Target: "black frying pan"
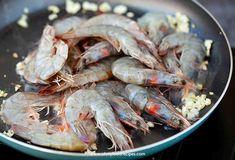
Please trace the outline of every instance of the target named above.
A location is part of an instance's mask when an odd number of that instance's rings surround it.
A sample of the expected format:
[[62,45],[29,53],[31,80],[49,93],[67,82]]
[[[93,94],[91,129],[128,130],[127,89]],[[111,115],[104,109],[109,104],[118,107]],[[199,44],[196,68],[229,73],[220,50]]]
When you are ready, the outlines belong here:
[[[184,138],[198,128],[208,117],[218,105],[225,93],[228,87],[232,72],[232,59],[230,47],[226,37],[222,29],[214,18],[199,4],[197,2],[185,0],[147,0],[143,1],[139,0],[133,0],[128,2],[124,0],[115,1],[113,0],[105,0],[110,2],[112,5],[119,4],[124,4],[128,6],[129,10],[135,13],[136,17],[140,16],[146,12],[162,11],[173,14],[178,11],[188,15],[196,26],[192,31],[198,35],[201,39],[212,39],[214,43],[208,69],[208,74],[205,80],[207,90],[211,91],[215,94],[212,98],[212,105],[206,108],[200,113],[201,119],[184,131],[179,132],[172,130],[166,130],[162,127],[156,127],[151,130],[151,134],[144,135],[133,133],[133,141],[136,148],[132,150],[113,152],[107,149],[111,145],[107,139],[98,139],[98,150],[96,155],[86,155],[82,153],[75,153],[59,151],[41,147],[27,143],[14,137],[10,138],[0,133],[0,141],[18,150],[31,155],[47,159],[72,159],[105,158],[109,159],[114,157],[118,159],[125,158],[140,158],[160,151],[176,143]],[[47,19],[48,15],[47,6],[53,4],[60,5],[62,9],[64,5],[64,0],[50,0],[52,1],[42,0],[33,1],[31,0],[23,0],[19,1],[11,0],[6,1],[2,0],[0,2],[0,57],[0,89],[6,89],[9,94],[10,95],[14,93],[14,86],[11,84],[19,83],[19,78],[15,72],[15,64],[22,59],[21,58],[15,59],[12,58],[12,53],[17,52],[20,56],[25,56],[35,45],[41,34],[43,27],[48,23]],[[24,29],[20,28],[16,25],[16,21],[23,12],[24,7],[28,7],[30,12],[29,21],[29,29]],[[3,131],[7,127],[0,121],[0,131]],[[4,74],[7,78],[2,78]],[[99,3],[102,1],[97,1],[95,2]]]

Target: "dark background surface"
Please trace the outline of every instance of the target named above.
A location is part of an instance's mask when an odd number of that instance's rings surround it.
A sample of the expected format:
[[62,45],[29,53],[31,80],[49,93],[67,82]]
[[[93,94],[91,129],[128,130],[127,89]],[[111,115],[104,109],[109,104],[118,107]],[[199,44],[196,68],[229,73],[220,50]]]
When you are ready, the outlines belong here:
[[[197,130],[188,137],[182,141],[171,147],[161,152],[146,158],[152,160],[195,160],[199,160],[203,159],[210,160],[235,160],[235,109],[233,99],[234,99],[235,83],[235,77],[233,76],[230,86],[225,96],[221,102],[218,107],[205,123]],[[220,22],[228,36],[233,48],[233,53],[235,53],[235,20],[234,22],[235,14],[235,0],[201,0],[202,4],[206,6],[218,20]],[[5,159],[15,159],[19,160],[24,159],[37,159],[14,150],[0,143],[0,160]]]

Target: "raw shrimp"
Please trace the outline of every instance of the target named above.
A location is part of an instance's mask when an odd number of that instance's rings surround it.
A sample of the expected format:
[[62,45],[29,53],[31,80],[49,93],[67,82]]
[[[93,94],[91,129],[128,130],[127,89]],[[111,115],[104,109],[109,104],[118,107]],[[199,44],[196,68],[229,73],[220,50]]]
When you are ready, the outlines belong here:
[[73,17],[70,17],[60,20],[55,21],[54,25],[53,23],[53,27],[55,28],[55,35],[58,36],[62,35],[63,34],[72,30],[74,30],[79,27],[81,26],[81,25],[85,20],[86,19],[75,16],[71,16]]
[[77,38],[88,37],[100,37],[106,40],[112,44],[116,49],[119,53],[121,49],[126,55],[129,55],[133,57],[143,63],[150,68],[163,69],[163,67],[161,63],[156,60],[154,56],[153,56],[148,52],[144,52],[144,54],[138,46],[138,44],[134,38],[130,33],[119,27],[108,25],[96,25],[98,26],[93,26],[85,28],[77,28],[75,31],[62,35],[62,38],[67,39]]
[[169,101],[162,96],[157,96],[153,94],[149,91],[143,87],[137,85],[131,84],[129,84],[125,87],[124,92],[119,93],[127,99],[128,99],[130,103],[134,105],[139,107],[142,110],[153,116],[159,120],[160,121],[171,127],[179,129],[185,129],[190,126],[190,124],[174,107]]
[[148,126],[145,122],[143,118],[141,117],[136,113],[135,112],[128,103],[123,100],[125,99],[114,92],[120,88],[124,88],[122,87],[126,85],[124,83],[117,81],[104,81],[106,82],[101,82],[97,84],[95,89],[110,103],[113,109],[116,113],[117,114],[119,119],[126,124],[134,128],[143,130],[144,132],[145,133],[149,131]]
[[166,14],[159,12],[161,13],[148,13],[144,14],[141,18],[138,19],[138,23],[143,30],[147,31],[148,35],[153,42],[158,46],[160,43],[163,37],[164,37],[170,33],[174,31],[173,30],[170,26],[170,25],[166,16]]
[[120,27],[132,34],[134,37],[136,39],[141,43],[145,45],[153,55],[157,58],[159,57],[155,46],[153,42],[143,33],[137,23],[133,20],[123,16],[115,14],[101,14],[103,15],[99,15],[92,18],[83,23],[81,27],[84,28],[92,26],[101,25],[110,25]]
[[176,51],[181,53],[180,60],[180,68],[184,74],[188,77],[192,79],[196,78],[199,67],[205,57],[206,51],[203,41],[194,35],[190,33],[175,33],[165,37],[159,47],[159,51],[162,53],[167,53],[167,50],[170,49],[177,48],[178,46],[178,51]]
[[113,75],[124,82],[129,83],[146,86],[165,85],[171,86],[174,87],[182,87],[185,85],[186,81],[178,76],[167,72],[154,70],[148,69],[144,66],[137,60],[136,60],[131,57],[122,57],[115,61],[112,65],[112,71]]
[[77,65],[77,70],[81,70],[85,66],[92,63],[98,62],[98,61],[107,57],[115,55],[119,55],[120,53],[121,52],[117,52],[113,46],[108,42],[104,41],[102,41],[89,48],[85,51],[83,56],[79,59],[79,61]]
[[85,127],[83,123],[83,119],[89,119],[93,118],[96,120],[97,126],[104,134],[105,136],[111,140],[116,151],[117,146],[120,150],[124,150],[133,148],[133,146],[132,141],[123,127],[114,114],[111,106],[110,105],[97,91],[93,90],[86,90],[82,89],[77,91],[69,97],[67,101],[65,110],[65,114],[67,121],[71,127],[79,136],[83,136],[84,131],[83,131]]
[[55,29],[51,26],[47,25],[44,29],[37,52],[36,56],[35,67],[35,71],[37,76],[42,80],[47,80],[61,70],[61,69],[65,63],[68,56],[68,46],[61,40],[56,40],[55,37]]
[[3,119],[6,123],[10,125],[15,134],[21,136],[21,137],[30,141],[35,144],[49,147],[62,150],[73,151],[84,151],[87,149],[88,145],[82,142],[72,130],[72,129],[67,126],[65,119],[65,117],[58,118],[56,124],[52,124],[48,121],[40,121],[40,116],[38,112],[45,108],[49,106],[57,107],[61,108],[62,103],[61,102],[61,97],[57,95],[51,96],[42,97],[37,95],[37,93],[29,92],[18,92],[6,100],[2,105],[2,115]]
[[39,94],[42,95],[48,95],[53,94],[53,93],[62,91],[70,87],[79,87],[89,83],[103,81],[108,79],[112,77],[112,73],[111,68],[112,63],[118,58],[115,57],[109,57],[109,58],[102,60],[98,63],[90,65],[86,68],[74,75],[68,75],[67,73],[66,81],[63,81],[63,78],[62,81],[62,82],[58,84],[56,83],[48,86],[39,91]]
[[27,57],[26,57],[22,63],[23,63],[24,67],[23,71],[23,75],[24,79],[31,83],[47,84],[49,83],[46,81],[44,81],[38,78],[35,71],[36,54],[36,51],[31,51],[33,52],[29,53]]

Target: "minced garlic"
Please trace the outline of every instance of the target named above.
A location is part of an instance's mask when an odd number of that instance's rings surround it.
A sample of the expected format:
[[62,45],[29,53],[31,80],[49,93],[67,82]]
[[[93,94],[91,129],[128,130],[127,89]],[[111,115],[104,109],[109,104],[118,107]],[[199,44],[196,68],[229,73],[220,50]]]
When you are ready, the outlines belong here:
[[208,56],[209,58],[210,54],[210,53],[213,41],[211,40],[206,40],[205,39],[204,44],[206,48],[206,56]]
[[48,6],[48,11],[52,12],[51,13],[48,17],[48,19],[52,21],[53,20],[58,18],[58,14],[60,11],[59,7],[55,5],[52,5]]
[[0,90],[0,97],[7,97],[8,93],[6,91]]
[[134,13],[132,12],[127,12],[126,16],[130,18],[133,18],[134,17]]
[[114,7],[113,12],[117,14],[125,14],[126,13],[128,9],[127,6],[123,5],[118,5]]
[[28,24],[27,19],[28,21],[28,16],[25,14],[23,14],[17,22],[18,25],[23,28],[28,28]]
[[58,18],[58,15],[53,13],[49,15],[48,18],[50,21],[54,20]]
[[67,13],[72,14],[76,14],[81,8],[81,6],[79,2],[75,2],[71,0],[66,0],[65,3],[65,9]]
[[49,6],[48,7],[48,11],[52,12],[53,13],[58,14],[60,11],[59,7],[55,5],[51,5]]
[[188,33],[190,30],[189,22],[190,22],[189,18],[185,15],[179,12],[178,13],[177,11],[175,16],[167,15],[168,21],[170,23],[171,27],[175,29],[177,33],[178,32],[184,32]]
[[214,92],[209,92],[209,95],[214,95]]
[[16,84],[15,87],[15,91],[18,91],[22,86],[18,84]]
[[155,127],[153,126],[155,126],[153,122],[149,121],[147,123],[148,127],[153,128]]
[[14,131],[11,129],[7,130],[9,131],[4,131],[3,134],[9,137],[12,137],[14,135]]
[[24,61],[20,61],[22,62],[18,62],[16,65],[16,72],[17,74],[22,76],[23,75],[24,75],[25,64]]
[[15,52],[13,53],[12,54],[13,59],[14,58],[18,58],[19,57],[17,53]]
[[86,1],[85,0],[82,4],[82,6],[83,10],[87,11],[91,11],[96,12],[98,9],[98,5],[95,3],[90,2]]
[[182,115],[188,119],[189,120],[195,120],[199,115],[199,111],[203,109],[205,106],[209,106],[211,103],[211,99],[207,98],[208,97],[204,94],[198,95],[197,96],[193,93],[191,93],[187,96],[182,98],[182,102],[185,104],[182,107],[181,111]]
[[111,5],[107,2],[104,2],[99,5],[99,10],[102,12],[110,12],[112,9]]

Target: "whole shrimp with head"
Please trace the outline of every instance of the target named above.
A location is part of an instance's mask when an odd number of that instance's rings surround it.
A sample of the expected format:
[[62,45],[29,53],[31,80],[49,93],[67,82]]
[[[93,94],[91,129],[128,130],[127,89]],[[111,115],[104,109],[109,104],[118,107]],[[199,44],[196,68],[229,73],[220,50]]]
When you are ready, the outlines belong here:
[[174,128],[183,130],[187,128],[191,125],[190,124],[174,107],[169,101],[162,96],[161,95],[157,96],[150,91],[143,87],[137,85],[131,84],[129,84],[119,93],[124,97],[132,104],[138,107],[142,110],[153,116],[165,124]]
[[119,119],[124,123],[136,129],[140,129],[145,133],[149,131],[148,126],[145,122],[143,118],[138,115],[132,108],[124,99],[124,98],[120,96],[116,93],[115,92],[120,89],[124,87],[125,85],[124,83],[117,81],[105,81],[97,84],[95,88],[99,93],[100,94],[110,103],[113,109],[118,116]]
[[[71,151],[84,151],[88,149],[88,145],[78,138],[71,128],[69,128],[63,115],[56,111],[61,109],[63,104],[62,99],[59,95],[48,96],[44,97],[38,96],[37,93],[29,92],[18,92],[6,100],[2,105],[2,117],[5,122],[10,125],[15,134],[25,139],[30,141],[35,144],[62,150]],[[41,121],[39,112],[44,108],[50,107],[49,106],[54,108],[52,109],[59,114],[54,115],[51,120]],[[89,135],[94,135],[94,130],[93,131],[89,128],[91,134]],[[95,140],[92,143],[96,140],[94,138],[90,138]],[[92,128],[92,124],[89,125]],[[93,124],[93,129],[95,128]]]
[[112,44],[115,49],[119,52],[122,50],[126,55],[129,55],[133,57],[143,63],[150,68],[155,68],[161,70],[165,70],[164,66],[160,62],[156,60],[156,58],[152,55],[145,49],[144,52],[140,49],[139,45],[133,36],[127,31],[120,27],[108,25],[94,25],[96,26],[92,26],[84,28],[77,28],[76,30],[62,35],[61,38],[66,39],[82,38],[87,37],[100,37],[106,40]]
[[135,21],[124,16],[119,15],[115,14],[103,14],[91,18],[85,22],[83,23],[81,27],[88,27],[96,25],[110,25],[120,27],[127,31],[131,33],[138,42],[144,44],[149,51],[160,61],[162,61],[161,60],[158,55],[156,48],[154,44],[146,35],[141,29]]
[[149,69],[148,69],[137,60],[136,60],[131,57],[122,57],[115,61],[112,65],[112,71],[113,75],[124,82],[129,83],[146,86],[166,85],[168,86],[181,88],[185,85],[186,81],[178,76],[167,72]]
[[55,30],[52,26],[48,25],[44,28],[43,32],[38,49],[37,50],[35,64],[35,72],[38,77],[42,80],[46,80],[58,73],[64,65],[68,56],[68,47],[66,43],[61,40],[57,40],[55,37]]
[[114,146],[115,150],[120,147],[120,150],[125,150],[133,148],[132,140],[131,139],[117,118],[116,118],[110,105],[97,91],[93,90],[89,90],[81,89],[72,94],[68,99],[66,105],[65,110],[65,114],[67,121],[71,127],[76,132],[79,137],[83,137],[83,136],[85,125],[83,122],[83,119],[89,119],[93,118],[96,120],[97,126],[104,134],[105,136],[111,140],[113,144],[112,149]]

